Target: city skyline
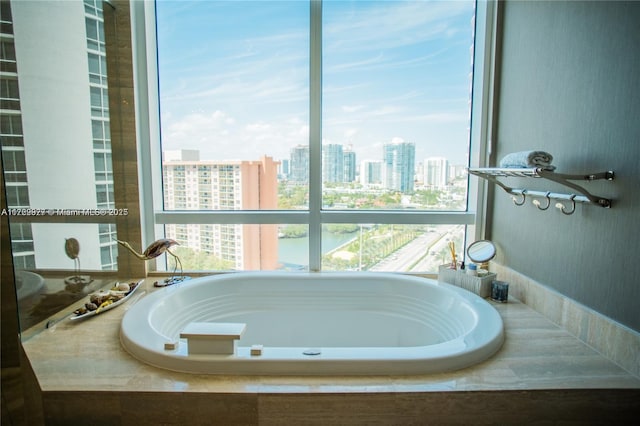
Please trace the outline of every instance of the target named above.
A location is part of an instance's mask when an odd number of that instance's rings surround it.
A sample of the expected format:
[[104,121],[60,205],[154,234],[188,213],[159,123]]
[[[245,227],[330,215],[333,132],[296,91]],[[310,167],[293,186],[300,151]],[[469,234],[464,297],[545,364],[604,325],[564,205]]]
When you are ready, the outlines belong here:
[[[245,159],[258,154],[287,159],[290,147],[308,143],[309,10],[306,2],[184,2],[158,1],[158,47],[163,150],[199,149],[203,159],[222,160]],[[416,144],[416,158],[442,156],[462,165],[467,161],[468,141],[473,2],[358,2],[340,1],[323,3],[323,143],[352,145],[360,160],[381,158],[382,146],[398,138]]]
[[[451,181],[465,175],[465,165],[451,164],[445,157],[429,157],[421,161],[414,161],[412,144],[397,142],[388,146],[391,158],[387,165],[388,170],[384,170],[385,160],[356,160],[354,152],[348,146],[343,150],[343,145],[333,144],[328,146],[329,150],[322,149],[323,164],[322,183],[347,183],[358,182],[364,186],[371,186],[408,193],[414,189],[414,183],[421,187],[444,188],[450,185]],[[278,180],[298,184],[308,184],[309,172],[308,145],[299,145],[290,149],[290,158],[274,159],[263,154],[258,161],[264,161],[265,157],[278,166]],[[214,160],[200,159],[199,150],[163,150],[163,171],[167,166],[204,165],[236,165],[242,163],[256,163],[255,159],[239,160]],[[409,146],[409,152],[402,146]],[[399,185],[399,180],[405,181]]]

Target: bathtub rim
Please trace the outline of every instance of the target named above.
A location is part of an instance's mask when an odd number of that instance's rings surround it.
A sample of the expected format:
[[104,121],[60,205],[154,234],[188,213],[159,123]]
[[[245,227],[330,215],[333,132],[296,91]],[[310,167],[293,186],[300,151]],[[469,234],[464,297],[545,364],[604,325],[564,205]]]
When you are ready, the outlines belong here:
[[[505,339],[504,326],[501,316],[487,301],[468,291],[431,278],[388,272],[314,272],[248,271],[219,274],[201,277],[169,287],[160,288],[128,307],[121,321],[119,336],[121,347],[140,362],[159,368],[183,373],[231,375],[379,375],[407,375],[439,373],[461,369],[478,364],[490,358],[501,349]],[[352,277],[398,279],[423,285],[434,286],[445,292],[451,292],[475,309],[476,314],[484,316],[493,323],[491,332],[479,331],[479,320],[472,330],[452,340],[433,345],[394,348],[384,347],[358,347],[359,356],[353,356],[354,348],[321,348],[322,352],[320,356],[299,356],[303,347],[267,347],[261,357],[250,356],[250,347],[239,347],[236,355],[191,355],[187,357],[166,351],[151,349],[135,341],[124,329],[133,307],[140,304],[153,306],[164,298],[176,292],[188,290],[189,286],[208,280],[237,280],[246,277],[264,276],[291,279],[297,277]]]

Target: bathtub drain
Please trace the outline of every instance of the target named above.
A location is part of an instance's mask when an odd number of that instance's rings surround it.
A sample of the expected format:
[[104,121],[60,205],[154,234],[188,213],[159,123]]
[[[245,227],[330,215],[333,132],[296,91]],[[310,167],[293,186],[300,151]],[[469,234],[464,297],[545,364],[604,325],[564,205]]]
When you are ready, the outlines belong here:
[[303,351],[303,354],[309,356],[314,356],[319,355],[321,354],[321,350],[316,348],[310,348]]

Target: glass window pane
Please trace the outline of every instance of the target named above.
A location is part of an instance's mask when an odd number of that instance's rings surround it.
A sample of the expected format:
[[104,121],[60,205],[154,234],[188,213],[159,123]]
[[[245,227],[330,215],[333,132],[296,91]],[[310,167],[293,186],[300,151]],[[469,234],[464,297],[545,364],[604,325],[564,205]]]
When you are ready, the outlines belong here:
[[12,251],[15,252],[31,251],[32,252],[34,250],[32,241],[13,241],[12,244]]
[[[14,268],[17,270],[20,269],[35,269],[35,256],[32,254],[21,254],[13,257]],[[21,321],[21,327],[25,328]],[[21,314],[23,312],[21,309]]]
[[[189,3],[178,10],[173,2],[157,2],[157,30],[162,146],[163,201],[165,210],[248,210],[281,209],[302,210],[309,209],[310,151],[321,147],[322,209],[374,209],[467,210],[467,179],[463,169],[468,163],[471,71],[474,1],[420,1],[369,2],[361,1],[323,2],[322,146],[310,147],[308,131],[309,101],[309,4],[305,2],[235,2],[214,1]],[[462,248],[465,226],[394,225],[380,223],[372,225],[323,225],[320,238],[312,234],[311,243],[322,241],[322,268],[330,270],[381,270],[435,272],[440,261],[434,244],[455,239]],[[231,264],[218,264],[218,268],[235,270],[275,269],[265,251],[246,253],[254,235],[260,235],[261,244],[274,240],[261,234],[275,225],[202,225],[186,223],[165,225],[166,236],[180,242],[178,249],[211,254]],[[309,229],[320,229],[306,225],[277,225],[278,256],[276,269],[309,269]],[[412,265],[385,262],[406,246],[421,247],[435,247],[415,258]],[[365,238],[371,245],[356,245]],[[292,19],[300,7],[299,20]],[[359,250],[354,264],[354,246]]]
[[4,98],[8,98],[15,99],[19,98],[18,89],[18,83],[16,80],[8,79],[3,79],[0,85],[0,97]]
[[101,107],[102,105],[102,96],[101,89],[98,87],[91,87],[90,90],[91,106],[94,107]]
[[96,74],[100,74],[100,58],[98,55],[94,54],[88,54],[89,68],[89,72],[92,73]]
[[13,240],[20,240],[31,239],[33,238],[30,224],[15,223],[11,223],[10,226],[10,230],[11,236]]
[[454,242],[459,260],[463,258],[463,247],[465,231],[465,225],[408,225],[374,224],[361,225],[357,224],[336,224],[323,226],[322,270],[384,271],[391,272],[436,273],[439,265],[450,262],[448,242]]
[[[210,210],[233,209],[273,209],[290,208],[291,203],[279,204],[283,197],[279,191],[302,185],[308,193],[308,149],[298,152],[295,147],[308,145],[309,97],[309,3],[300,1],[254,2],[209,1],[184,4],[177,2],[157,2],[158,63],[162,138],[165,209],[205,209]],[[289,173],[289,164],[295,172],[294,176]],[[305,195],[302,206],[309,205]]]
[[21,150],[17,151],[9,151],[7,150],[3,152],[3,166],[6,172],[25,171],[25,162],[24,151]]
[[96,120],[92,120],[92,134],[94,139],[102,139],[103,137],[103,122]]
[[11,186],[7,185],[6,189],[7,203],[8,208],[25,208],[29,207],[29,199],[28,188],[22,185],[20,186]]
[[94,153],[94,163],[96,172],[101,172],[105,171],[104,154],[98,153]]
[[[179,257],[185,270],[285,270],[306,270],[308,266],[308,225],[245,224],[166,224],[165,229],[166,237],[177,241],[179,245],[170,249]],[[160,260],[158,268],[170,270],[175,269],[175,261],[169,256]]]
[[[473,40],[474,1],[339,1],[323,3],[323,182],[324,208],[344,208],[357,205],[363,199],[378,198],[375,203],[367,202],[367,208],[466,210],[466,182],[464,168],[468,162],[470,115],[471,55]],[[424,191],[436,191],[439,197],[436,203],[424,200]]]
[[6,134],[11,135],[22,134],[22,128],[21,117],[18,115],[14,115],[2,114],[0,117],[0,132],[4,135]]
[[98,24],[96,20],[87,18],[86,21],[86,29],[87,39],[95,40],[99,40],[98,33]]
[[9,42],[2,41],[0,44],[0,60],[5,61],[15,61],[16,59],[15,49],[13,43]]
[[98,185],[96,186],[97,194],[96,192],[97,201],[98,205],[104,204],[108,202],[108,197],[107,186],[105,185]]

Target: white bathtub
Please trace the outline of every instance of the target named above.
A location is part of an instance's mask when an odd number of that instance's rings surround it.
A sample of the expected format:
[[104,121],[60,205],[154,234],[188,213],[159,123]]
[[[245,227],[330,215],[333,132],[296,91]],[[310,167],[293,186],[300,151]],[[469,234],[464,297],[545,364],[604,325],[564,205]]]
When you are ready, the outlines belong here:
[[[478,363],[492,356],[502,345],[504,339],[502,318],[488,302],[467,291],[429,279],[396,274],[372,273],[264,273],[237,273],[198,278],[153,292],[128,309],[121,323],[121,342],[126,351],[139,360],[158,367],[185,372],[215,374],[312,374],[339,375],[422,374],[458,369]],[[235,354],[190,354],[188,339],[179,336],[190,323],[246,323],[246,331],[236,343]],[[251,355],[251,349],[255,345],[262,345],[261,355]]]

